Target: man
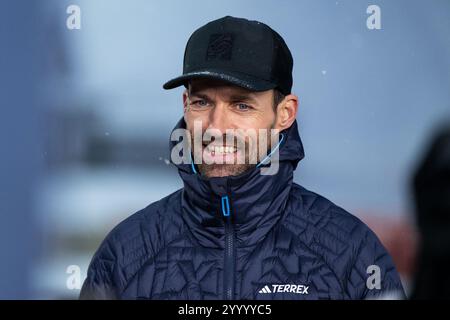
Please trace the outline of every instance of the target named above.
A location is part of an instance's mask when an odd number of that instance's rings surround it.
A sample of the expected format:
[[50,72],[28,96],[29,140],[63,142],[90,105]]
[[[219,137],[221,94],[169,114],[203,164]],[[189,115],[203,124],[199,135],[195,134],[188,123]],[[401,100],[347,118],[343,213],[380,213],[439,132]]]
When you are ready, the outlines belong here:
[[172,158],[184,183],[183,188],[138,212],[118,225],[106,238],[93,258],[80,298],[115,299],[369,299],[403,291],[400,280],[390,257],[372,231],[358,219],[319,195],[293,183],[293,172],[304,155],[296,121],[298,98],[291,93],[293,58],[282,37],[269,27],[259,22],[227,16],[209,23],[194,32],[188,41],[185,53],[183,75],[166,83],[163,88],[169,89],[184,85],[186,89],[183,94],[184,116],[177,125],[171,138]]

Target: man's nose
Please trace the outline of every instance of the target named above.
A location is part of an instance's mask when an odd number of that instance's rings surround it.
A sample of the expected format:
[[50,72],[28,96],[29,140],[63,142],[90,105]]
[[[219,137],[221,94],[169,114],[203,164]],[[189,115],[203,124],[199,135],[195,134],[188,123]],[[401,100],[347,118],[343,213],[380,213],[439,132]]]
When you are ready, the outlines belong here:
[[229,116],[228,114],[226,105],[224,104],[219,103],[214,106],[211,110],[210,114],[209,115],[209,124],[208,128],[211,129],[216,129],[220,130],[222,134],[226,134],[226,129],[229,129]]

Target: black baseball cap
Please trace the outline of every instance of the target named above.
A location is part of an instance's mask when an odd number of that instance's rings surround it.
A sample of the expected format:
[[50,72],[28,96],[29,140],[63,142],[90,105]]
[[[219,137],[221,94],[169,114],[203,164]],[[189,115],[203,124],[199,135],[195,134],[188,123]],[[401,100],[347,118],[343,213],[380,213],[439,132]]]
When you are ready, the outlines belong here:
[[182,75],[167,82],[163,85],[163,89],[172,89],[182,85],[187,86],[189,80],[195,78],[202,78],[217,79],[254,91],[263,91],[276,88],[282,93],[286,95],[291,93],[292,85],[292,77],[293,59],[290,51],[282,37],[275,31],[265,24],[260,22],[229,16],[224,17],[210,22],[196,30],[188,40],[185,51]]

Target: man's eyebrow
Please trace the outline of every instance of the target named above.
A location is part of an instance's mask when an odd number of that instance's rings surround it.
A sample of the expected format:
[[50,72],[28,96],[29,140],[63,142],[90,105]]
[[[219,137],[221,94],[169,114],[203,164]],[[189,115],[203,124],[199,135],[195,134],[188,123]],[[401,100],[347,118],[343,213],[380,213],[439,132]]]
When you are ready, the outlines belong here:
[[250,94],[243,93],[241,94],[234,94],[230,96],[230,101],[234,102],[239,101],[243,101],[256,103],[258,101]]
[[190,91],[189,93],[189,97],[194,96],[198,98],[204,99],[204,100],[208,101],[212,100],[208,97],[208,95],[200,93],[201,92],[194,91]]
[[[253,96],[251,93],[234,93],[236,94],[231,94],[228,98],[229,102],[245,101],[248,102],[256,103],[257,101]],[[201,98],[205,100],[211,100],[208,95],[201,93],[202,90],[191,89],[189,92],[190,97],[191,96],[195,96],[199,98]]]

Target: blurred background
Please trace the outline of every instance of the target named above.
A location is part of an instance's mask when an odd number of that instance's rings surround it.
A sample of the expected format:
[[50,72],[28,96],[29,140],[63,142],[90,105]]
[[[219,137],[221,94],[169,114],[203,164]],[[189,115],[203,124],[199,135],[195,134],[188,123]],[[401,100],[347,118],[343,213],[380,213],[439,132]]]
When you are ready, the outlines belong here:
[[[415,1],[293,0],[288,1],[234,0],[220,1],[70,0],[13,1],[0,0],[0,299],[70,299],[78,297],[79,287],[67,284],[73,270],[79,268],[81,282],[85,277],[90,259],[104,237],[117,223],[138,210],[180,188],[182,184],[174,167],[168,163],[168,143],[171,130],[182,115],[181,88],[170,91],[163,90],[161,84],[181,73],[185,43],[193,31],[209,21],[228,15],[243,17],[267,23],[284,37],[294,56],[294,92],[301,98],[298,119],[306,155],[296,172],[295,181],[323,195],[362,219],[375,231],[394,258],[406,289],[410,288],[418,242],[410,184],[412,175],[435,127],[450,115],[450,4],[448,0]],[[366,8],[373,3],[381,8],[381,30],[368,30]],[[77,5],[81,10],[81,29],[67,29],[68,5]]]

